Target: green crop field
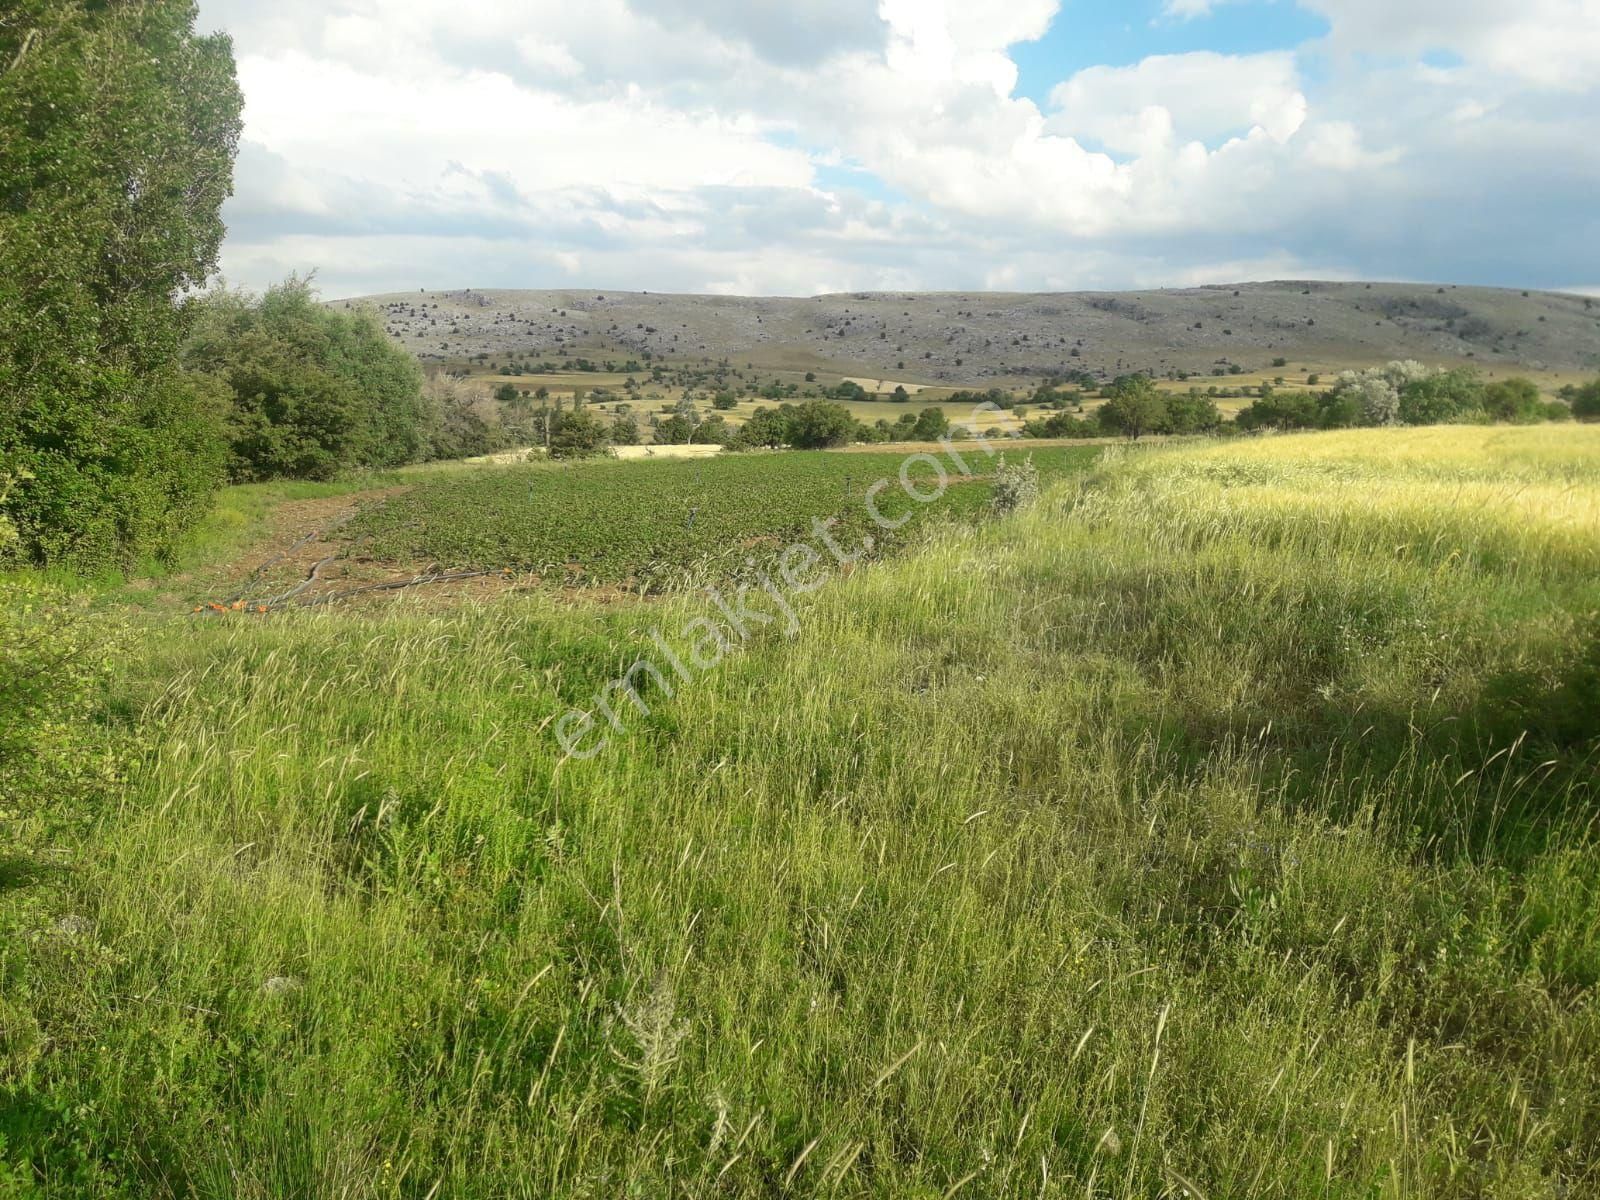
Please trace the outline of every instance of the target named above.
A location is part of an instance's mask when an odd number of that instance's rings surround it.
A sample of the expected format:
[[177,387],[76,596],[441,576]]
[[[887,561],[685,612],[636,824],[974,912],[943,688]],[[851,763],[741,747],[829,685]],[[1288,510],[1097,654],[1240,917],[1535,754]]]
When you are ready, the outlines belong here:
[[[599,602],[541,587],[441,611],[406,593],[387,607],[196,618],[125,611],[112,599],[13,577],[0,607],[0,1194],[33,1197],[373,1198],[804,1197],[1294,1200],[1535,1200],[1600,1196],[1600,428],[1398,428],[1109,451],[1050,463],[1044,495],[1012,517],[933,523],[926,538],[796,600],[797,627],[753,630],[720,660],[618,709],[598,753],[569,756],[555,732],[641,655],[719,617],[701,593]],[[535,564],[571,556],[624,578],[658,545],[677,563],[840,511],[886,466],[864,455],[789,455],[685,465],[434,474],[367,524],[396,553]],[[696,503],[706,526],[679,537]]]
[[[953,443],[959,464],[944,451],[909,458],[905,453],[839,454],[824,452],[730,455],[707,460],[519,466],[439,476],[362,515],[350,528],[366,554],[385,559],[435,561],[447,567],[507,568],[585,582],[661,587],[738,574],[749,558],[762,559],[792,537],[811,534],[814,520],[836,522],[837,537],[857,548],[867,535],[879,546],[890,539],[868,516],[866,493],[882,480],[888,483],[873,493],[878,512],[891,523],[912,515],[971,516],[987,507],[998,459],[971,442]],[[1031,458],[1044,480],[1088,468],[1099,448],[996,444],[1015,463]],[[908,494],[901,481],[901,465],[918,495],[937,498],[924,506]]]

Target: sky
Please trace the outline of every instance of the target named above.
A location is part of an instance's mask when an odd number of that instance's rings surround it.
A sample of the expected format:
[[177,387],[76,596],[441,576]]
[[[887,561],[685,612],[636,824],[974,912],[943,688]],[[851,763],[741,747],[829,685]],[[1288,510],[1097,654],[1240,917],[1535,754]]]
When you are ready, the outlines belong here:
[[328,298],[427,288],[568,288],[787,295],[863,290],[1095,291],[1290,278],[1405,280],[1600,291],[1600,0],[685,0],[199,0],[201,30],[232,34],[247,109],[222,265],[228,283],[255,289],[312,270]]

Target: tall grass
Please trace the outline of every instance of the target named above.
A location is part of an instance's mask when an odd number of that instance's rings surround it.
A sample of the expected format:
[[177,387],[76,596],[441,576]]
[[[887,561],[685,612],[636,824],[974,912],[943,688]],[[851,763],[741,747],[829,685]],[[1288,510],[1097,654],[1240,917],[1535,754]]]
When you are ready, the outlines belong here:
[[0,1064],[0,1125],[12,1186],[25,1194],[218,1196],[1573,1197],[1600,1192],[1600,866],[1592,831],[1600,656],[1600,439],[1591,430],[1345,434],[1126,455],[1002,523],[946,530],[917,554],[856,573],[809,598],[797,638],[770,638],[630,721],[629,735],[592,761],[562,760],[551,723],[635,658],[652,626],[699,614],[693,597],[590,615],[535,595],[446,614],[311,615],[266,625],[154,627],[115,685],[116,711],[137,711],[150,748],[131,784],[107,802],[42,909],[11,904],[3,974],[12,1039]]

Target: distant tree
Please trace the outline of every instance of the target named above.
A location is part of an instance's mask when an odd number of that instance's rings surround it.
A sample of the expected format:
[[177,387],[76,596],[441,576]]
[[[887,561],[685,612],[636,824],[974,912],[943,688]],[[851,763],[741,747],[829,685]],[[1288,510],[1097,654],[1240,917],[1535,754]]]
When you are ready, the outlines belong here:
[[514,384],[507,382],[500,385],[496,388],[493,394],[496,401],[502,404],[513,404],[519,399],[521,394],[519,390]]
[[842,445],[851,440],[857,428],[857,423],[846,408],[839,404],[820,400],[804,402],[793,407],[788,416],[788,442],[797,449],[811,449]]
[[618,415],[613,422],[610,437],[611,442],[615,445],[637,445],[641,439],[637,421],[631,413],[624,412]]
[[1360,412],[1359,424],[1371,426],[1393,425],[1401,422],[1400,395],[1403,386],[1428,376],[1428,369],[1415,361],[1393,362],[1382,368],[1342,372],[1334,388],[1336,398],[1352,400]]
[[673,413],[660,420],[655,427],[654,442],[660,445],[680,445],[689,443],[694,437],[697,425],[681,414]]
[[1571,401],[1571,411],[1574,417],[1583,421],[1600,421],[1600,378],[1577,389]]
[[1526,378],[1512,378],[1492,383],[1484,390],[1483,407],[1491,420],[1515,423],[1529,423],[1546,418],[1545,403],[1536,384]]
[[1353,394],[1335,391],[1322,393],[1316,400],[1317,416],[1317,427],[1327,429],[1350,428],[1361,424],[1363,409],[1358,398]]
[[1025,436],[1036,438],[1078,438],[1094,436],[1099,431],[1096,427],[1066,411],[1056,411],[1045,417],[1028,421],[1023,428]]
[[1214,432],[1222,425],[1222,416],[1214,400],[1192,389],[1188,394],[1166,397],[1166,415],[1157,425],[1159,432],[1177,435],[1185,435]]
[[1314,398],[1303,393],[1269,392],[1239,412],[1235,422],[1241,430],[1275,429],[1281,431],[1314,428],[1320,424],[1319,408]]
[[793,410],[793,405],[782,405],[777,408],[759,407],[740,429],[733,443],[736,448],[778,448],[789,443],[789,415]]
[[489,454],[509,446],[506,430],[493,428],[475,411],[471,400],[447,377],[441,376],[425,382],[423,392],[427,415],[424,457],[429,460],[450,460]]
[[714,409],[721,411],[728,411],[737,407],[737,398],[733,392],[724,390],[717,393],[714,397],[712,402]]
[[911,399],[911,395],[903,385],[897,385],[891,394],[890,401],[894,403],[908,403]]
[[1149,377],[1142,375],[1132,375],[1118,378],[1108,390],[1108,399],[1099,411],[1098,418],[1103,428],[1135,440],[1159,427],[1167,419],[1167,402]]
[[600,456],[608,452],[610,430],[605,422],[591,411],[583,409],[575,409],[570,412],[555,414],[550,418],[549,452],[552,459],[571,459]]
[[1399,419],[1407,425],[1424,425],[1450,422],[1483,412],[1485,390],[1481,377],[1469,369],[1434,373],[1409,381],[1400,390]]
[[944,408],[930,407],[924,409],[918,415],[912,430],[912,436],[915,440],[930,441],[937,440],[949,432],[950,424]]
[[713,413],[700,423],[694,434],[694,441],[701,444],[712,445],[727,445],[734,435],[734,430],[720,413]]

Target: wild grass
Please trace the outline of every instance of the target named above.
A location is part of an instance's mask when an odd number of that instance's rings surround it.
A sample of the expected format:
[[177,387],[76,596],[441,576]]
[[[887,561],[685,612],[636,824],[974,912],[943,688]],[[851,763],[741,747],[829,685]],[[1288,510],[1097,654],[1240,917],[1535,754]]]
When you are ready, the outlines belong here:
[[540,594],[446,614],[308,615],[266,625],[150,626],[108,691],[106,735],[137,728],[149,743],[129,784],[100,801],[89,833],[57,855],[60,877],[5,893],[0,1129],[11,1187],[48,1196],[610,1196],[1575,1197],[1600,1192],[1600,862],[1593,827],[1600,646],[1596,507],[1600,431],[1536,429],[1343,434],[1127,454],[1003,522],[945,528],[931,544],[815,593],[792,640],[774,634],[629,721],[629,734],[592,761],[562,760],[550,724],[645,649],[649,628],[700,613],[692,596],[587,616]]

